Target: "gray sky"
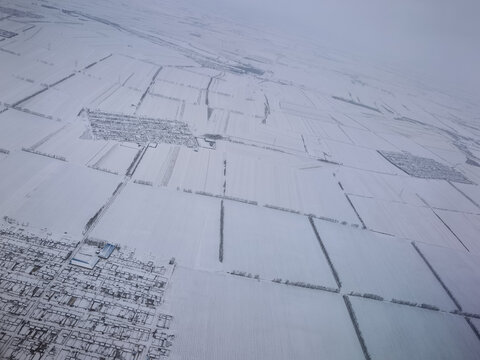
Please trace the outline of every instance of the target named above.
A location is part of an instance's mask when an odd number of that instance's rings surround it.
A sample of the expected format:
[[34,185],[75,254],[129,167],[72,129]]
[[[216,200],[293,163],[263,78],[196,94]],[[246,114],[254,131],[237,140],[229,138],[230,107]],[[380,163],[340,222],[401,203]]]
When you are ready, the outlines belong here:
[[412,70],[430,77],[435,86],[447,89],[464,89],[476,98],[480,98],[480,0],[336,0],[201,0],[212,6],[217,13],[228,16],[237,21],[260,27],[264,26],[271,29],[311,38],[319,44],[346,51],[359,56],[400,67],[406,71]]

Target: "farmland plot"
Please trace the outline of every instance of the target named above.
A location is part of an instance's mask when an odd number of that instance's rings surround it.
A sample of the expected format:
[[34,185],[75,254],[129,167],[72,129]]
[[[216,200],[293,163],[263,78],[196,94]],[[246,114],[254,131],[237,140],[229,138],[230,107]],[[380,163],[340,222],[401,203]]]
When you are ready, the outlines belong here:
[[39,141],[45,137],[59,130],[64,125],[61,123],[11,109],[0,114],[0,148],[11,150],[19,150],[23,147],[29,147],[33,144]]
[[183,111],[182,110],[183,106],[181,101],[173,100],[165,98],[154,96],[150,94],[147,94],[144,99],[137,111],[136,114],[140,116],[144,116],[152,118],[158,118],[168,120],[182,120]]
[[[33,29],[26,33],[22,41],[17,41],[11,42],[6,46],[9,51],[20,54],[21,58],[28,59],[30,64],[34,64],[37,60],[42,63],[47,64],[57,69],[62,68],[72,71],[81,69],[96,61],[110,54],[104,48],[93,46],[91,42],[100,39],[94,28],[92,32],[73,27],[62,27],[62,36],[59,36],[57,24],[43,22]],[[86,33],[90,35],[89,41],[85,42],[79,41],[73,41],[76,46],[72,46],[72,37],[75,38],[84,37]],[[41,73],[36,76],[45,76]]]
[[136,60],[124,56],[114,55],[86,70],[84,74],[97,78],[129,88],[142,92],[147,88],[159,66],[157,66]]
[[150,89],[150,93],[154,95],[158,95],[162,97],[169,98],[173,100],[184,101],[193,104],[199,104],[200,94],[200,90],[195,88],[181,85],[173,84],[168,82],[160,81],[156,81]]
[[341,281],[343,291],[364,294],[373,294],[378,295],[388,300],[396,300],[407,301],[411,303],[432,305],[448,311],[455,310],[455,305],[409,241],[400,240],[387,236],[330,223],[323,221],[315,220],[315,225]]
[[358,212],[368,228],[377,231],[409,239],[447,247],[454,249],[465,250],[463,246],[444,224],[438,219],[430,208],[413,206],[399,203],[389,202],[355,196],[350,196],[351,199]]
[[360,330],[365,340],[367,348],[372,359],[410,359],[414,360],[433,359],[477,359],[480,352],[480,343],[463,317],[450,314],[388,303],[357,298],[350,298],[358,321]]
[[463,311],[471,313],[480,314],[480,271],[478,265],[480,260],[480,256],[476,254],[471,254],[464,251],[456,251],[451,249],[423,244],[418,244],[418,247],[432,267],[460,305]]
[[301,168],[297,171],[296,175],[298,186],[300,190],[301,204],[301,208],[306,213],[329,218],[340,221],[346,221],[352,224],[360,225],[360,220],[356,215],[354,210],[345,196],[342,191],[333,175],[332,168],[328,166],[326,167],[315,168],[309,169]]
[[211,129],[216,128],[213,122],[208,122],[208,110],[207,106],[203,105],[197,105],[185,103],[183,114],[181,121],[187,123],[189,127],[196,136],[200,136],[208,133],[213,134],[220,133]]
[[305,122],[310,130],[310,132],[318,136],[323,139],[327,139],[348,144],[352,144],[353,142],[346,133],[341,125],[331,119],[322,119],[321,121],[317,120],[305,119]]
[[259,119],[257,119],[234,113],[230,113],[228,120],[228,125],[225,132],[231,138],[237,141],[248,143],[253,143],[258,146],[263,147],[267,147],[277,149],[281,151],[299,153],[304,153],[305,149],[300,134],[293,134],[289,132],[277,129],[269,125],[265,125],[261,124]]
[[362,148],[352,145],[329,140],[324,140],[334,157],[334,161],[338,162],[347,167],[372,171],[389,174],[403,174],[403,172],[386,161],[377,151],[370,149]]
[[190,71],[170,67],[162,69],[157,78],[158,80],[162,80],[168,82],[197,89],[206,89],[210,80],[210,76],[200,74]]
[[89,161],[88,166],[103,171],[124,175],[134,159],[141,147],[136,144],[126,143],[116,143],[111,141],[98,153]]
[[[49,177],[56,171],[59,166],[64,166],[64,163],[47,157],[39,156],[19,151],[21,152],[12,153],[1,163],[1,173],[9,176],[0,176],[0,202],[2,211],[6,211],[7,207],[7,202],[11,202],[13,207],[16,201],[23,202],[25,195],[33,189],[40,183],[44,182]],[[23,166],[18,166],[19,162]]]
[[[110,197],[118,184],[118,180],[106,174],[89,169],[67,164],[63,162],[25,153],[19,153],[8,158],[1,164],[3,170],[11,174],[7,181],[16,180],[15,183],[3,183],[0,189],[10,191],[2,194],[1,207],[3,214],[36,227],[44,227],[59,233],[67,232],[75,236],[81,236],[87,222]],[[16,165],[22,159],[22,168]],[[36,168],[36,175],[31,177]]]
[[343,129],[348,137],[348,138],[352,140],[355,145],[368,148],[375,150],[379,149],[395,151],[397,148],[385,140],[380,136],[371,131],[365,130],[361,130],[356,128],[348,127],[343,127]]
[[34,97],[22,104],[22,107],[41,114],[64,120],[70,120],[75,119],[79,112],[92,101],[105,91],[111,86],[109,83],[79,74],[71,78]]
[[464,212],[475,213],[480,213],[480,209],[473,203],[454,188],[447,182],[442,180],[432,180],[428,179],[424,180],[416,180],[412,182],[413,191],[426,202],[426,203],[434,208]]
[[20,79],[11,75],[2,76],[2,81],[0,85],[0,101],[6,104],[11,105],[24,98],[44,88],[39,84],[33,84],[29,81]]
[[320,138],[315,136],[307,135],[302,134],[301,137],[303,141],[304,148],[306,153],[315,158],[330,161],[335,161],[335,160],[325,142]]
[[40,141],[31,145],[34,149],[43,153],[60,156],[66,159],[67,161],[82,165],[87,163],[105,146],[107,142],[103,140],[91,141],[93,140],[82,139],[82,137],[87,131],[86,123],[80,122],[70,123],[65,126],[58,132],[49,137],[45,137]]
[[216,266],[218,257],[218,249],[220,222],[220,200],[208,197],[194,195],[162,188],[153,188],[149,186],[129,183],[117,198],[92,233],[93,237],[137,249],[138,254],[149,254],[161,259],[168,260],[174,256],[178,263],[187,266],[199,268]]
[[[8,19],[2,19],[0,23],[1,25],[0,24],[1,29],[5,31],[5,34],[0,36],[7,38],[10,38],[18,35],[26,26],[23,24],[15,21],[11,21],[11,20],[7,18]],[[8,32],[12,32],[13,33],[17,35],[8,34]]]
[[[416,156],[428,158],[432,158],[436,161],[440,162],[443,161],[439,158],[434,156],[430,151],[419,145],[415,142],[409,138],[405,136],[394,135],[390,134],[382,134],[382,137],[390,143],[394,145],[398,150],[402,151],[406,151]],[[389,150],[387,149],[379,149],[382,150]]]
[[341,168],[338,172],[338,178],[342,185],[348,193],[383,200],[402,202],[418,206],[430,206],[434,208],[451,210],[474,213],[480,212],[480,209],[473,203],[459,192],[445,180],[427,179],[420,179],[402,175],[395,176],[384,174],[379,174],[353,169]]
[[374,173],[367,171],[355,169],[351,169],[343,167],[338,169],[337,178],[347,193],[354,195],[395,202],[401,202],[419,206],[425,206],[424,202],[417,196],[412,185],[412,179],[406,176],[383,174]]
[[247,99],[239,98],[221,93],[210,92],[208,97],[209,101],[209,106],[213,108],[222,109],[238,112],[248,116],[262,118],[265,114],[265,106],[263,97],[258,99],[252,98]]
[[265,192],[266,191],[276,194],[275,200],[287,207],[294,208],[299,206],[298,195],[299,190],[295,188],[295,183],[293,158],[284,158],[284,162],[280,162],[280,156],[274,153],[270,154],[261,153],[255,149],[244,148],[239,147],[229,147],[229,151],[227,155],[227,195],[240,198],[257,201],[261,203],[270,198]]
[[[480,209],[480,187],[478,184],[472,185],[468,184],[456,183],[454,185],[459,191],[460,192],[464,194],[464,196],[470,199],[470,201],[477,205],[477,208]],[[480,179],[480,172],[478,172],[478,175]]]
[[182,146],[179,151],[178,157],[175,165],[171,173],[168,185],[173,188],[189,189],[196,191],[200,191],[212,194],[222,194],[225,179],[224,176],[224,161],[225,155],[220,151],[214,151],[201,148],[196,152]]
[[225,73],[218,77],[213,80],[210,87],[210,91],[215,93],[224,94],[229,97],[233,97],[238,99],[257,98],[263,100],[263,93],[257,83],[258,80],[252,77],[246,76],[237,75],[229,73]]
[[455,234],[470,252],[480,254],[480,239],[478,235],[480,232],[480,215],[476,214],[471,214],[451,211],[435,210],[436,213]]
[[[208,112],[210,116],[205,117],[205,121],[202,122],[202,134],[226,135],[228,124],[229,126],[229,121],[231,114],[228,110],[218,109],[209,109]],[[185,120],[187,120],[187,115],[185,115]],[[200,127],[200,124],[195,124],[199,127]]]
[[[473,166],[466,164],[459,164],[457,163],[456,165],[458,169],[464,173],[472,183],[476,185],[480,184],[480,167]],[[471,194],[472,198],[477,198],[477,202],[476,200],[477,205],[480,204],[480,200],[478,200],[479,194],[478,196],[478,191],[474,191],[472,195]],[[455,186],[459,185],[463,185],[465,184],[456,183]]]
[[169,159],[175,167],[176,158],[173,162],[174,153],[177,146],[168,144],[157,144],[157,146],[149,146],[137,168],[133,176],[135,180],[146,182],[157,186],[161,184],[167,172],[167,167],[166,163]]
[[449,150],[439,148],[427,147],[425,147],[429,150],[444,162],[448,164],[453,167],[459,164],[459,163],[463,163],[466,162],[466,155],[461,152],[457,150],[459,149]]
[[166,300],[166,304],[175,314],[182,314],[172,325],[172,330],[176,332],[175,347],[171,355],[173,359],[250,359],[286,360],[291,359],[308,360],[319,356],[329,359],[363,359],[363,355],[342,298],[338,295],[325,292],[298,288],[220,274],[196,271],[196,272],[178,266],[171,280],[171,292]]
[[[284,86],[280,87],[275,87],[274,92],[275,98],[279,100],[278,105],[280,109],[286,109],[301,108],[305,109],[306,108],[313,111],[315,110],[315,106],[302,90],[294,86]],[[271,93],[271,91],[268,92]]]
[[118,84],[113,84],[108,90],[103,93],[96,99],[90,103],[88,107],[105,112],[120,113],[128,115],[133,115],[142,95],[142,92],[125,87]]
[[197,152],[187,148],[162,144],[158,144],[155,148],[149,147],[136,171],[134,175],[134,179],[150,183],[154,186],[168,186],[173,188],[204,192],[217,195],[222,194],[224,179],[223,171],[224,167],[224,157],[222,152],[209,150],[200,148]]
[[473,324],[475,328],[476,328],[479,333],[480,331],[480,319],[475,318],[471,318],[470,320]]
[[227,155],[227,195],[235,197],[257,201],[262,204],[275,206],[342,221],[359,224],[359,221],[333,176],[333,167],[329,166],[318,167],[318,162],[289,164],[282,162],[276,162],[273,154],[271,158],[267,157],[256,158],[247,153],[231,152]]
[[32,59],[33,56],[22,56],[17,60],[20,64],[17,63],[12,73],[18,78],[39,86],[39,85],[43,87],[54,83],[63,78],[71,74],[74,70],[73,65],[72,67],[66,66],[57,66],[45,61],[37,61],[37,59]]
[[302,282],[336,288],[336,284],[326,259],[306,217],[265,208],[226,201],[224,212],[224,268],[229,271],[237,270],[260,275],[263,279],[272,280],[278,278],[285,280]]

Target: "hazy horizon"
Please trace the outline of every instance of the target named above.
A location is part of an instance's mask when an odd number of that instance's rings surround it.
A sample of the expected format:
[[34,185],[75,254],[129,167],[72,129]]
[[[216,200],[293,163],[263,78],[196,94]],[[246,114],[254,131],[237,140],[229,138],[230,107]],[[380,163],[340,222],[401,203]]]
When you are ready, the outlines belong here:
[[235,0],[207,0],[201,6],[210,6],[215,13],[252,26],[303,37],[313,41],[319,45],[342,51],[382,64],[394,66],[415,76],[420,75],[433,86],[443,90],[463,90],[476,99],[480,98],[480,73],[477,69],[480,59],[480,24],[478,20],[480,13],[480,3],[472,0],[464,0],[457,2],[425,0],[421,1],[384,2],[377,0],[370,0],[361,3],[353,0],[338,2],[330,0],[319,2],[311,0],[301,0],[294,3],[284,0],[264,0],[260,2],[249,0],[239,2]]

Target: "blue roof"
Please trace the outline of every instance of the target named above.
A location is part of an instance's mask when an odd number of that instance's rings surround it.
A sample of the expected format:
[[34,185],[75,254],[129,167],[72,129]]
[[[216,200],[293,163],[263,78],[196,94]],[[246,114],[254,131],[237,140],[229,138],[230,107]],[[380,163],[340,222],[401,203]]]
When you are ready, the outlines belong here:
[[98,256],[102,258],[106,259],[111,255],[115,248],[115,245],[110,244],[106,244],[102,250],[100,252]]

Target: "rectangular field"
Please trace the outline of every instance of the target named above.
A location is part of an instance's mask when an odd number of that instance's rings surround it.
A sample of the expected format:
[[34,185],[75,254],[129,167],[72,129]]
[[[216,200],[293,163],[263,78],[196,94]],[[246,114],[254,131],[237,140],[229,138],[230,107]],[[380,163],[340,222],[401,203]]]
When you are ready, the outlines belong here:
[[119,182],[117,178],[107,174],[84,167],[80,167],[60,161],[24,152],[20,152],[11,155],[0,163],[1,172],[10,174],[10,177],[1,177],[0,182],[0,206],[2,214],[23,222],[28,222],[32,227],[47,228],[58,233],[66,232],[75,236],[81,236],[87,222],[105,203],[112,194]]
[[466,250],[463,246],[444,224],[436,216],[432,210],[426,207],[414,206],[400,203],[383,201],[355,196],[350,196],[351,200],[368,228],[377,231],[409,239],[437,245],[449,247],[455,249]]
[[24,113],[13,109],[10,109],[0,114],[0,148],[11,150],[19,150],[23,147],[29,147],[41,140],[50,134],[54,133],[60,129],[63,125],[62,123],[50,120],[40,117]]
[[92,236],[113,243],[137,249],[137,253],[150,255],[166,261],[175,256],[178,263],[185,266],[200,268],[213,268],[218,265],[218,250],[220,222],[220,200],[213,198],[195,195],[168,189],[130,183],[123,190],[93,231]]
[[402,240],[364,230],[355,229],[322,221],[315,221],[316,227],[334,266],[342,283],[342,291],[378,295],[388,300],[396,300],[407,301],[419,305],[423,303],[436,306],[444,310],[452,311],[457,309],[455,305],[434,275],[409,241]]
[[247,359],[288,360],[292,359],[307,360],[320,357],[325,359],[348,360],[364,359],[361,349],[341,296],[327,292],[304,289],[221,274],[189,270],[178,266],[171,280],[172,286],[170,294],[166,297],[166,306],[176,314],[180,314],[172,324],[172,329],[176,334],[175,343],[171,356],[173,360],[194,358],[200,360],[221,359],[240,360]]
[[367,348],[372,360],[381,359],[401,360],[406,359],[414,360],[435,359],[459,359],[472,360],[477,359],[480,352],[480,343],[472,330],[463,317],[455,315],[394,304],[351,297],[351,301],[358,321],[360,330],[365,340]]
[[435,210],[436,213],[455,234],[470,252],[477,254],[480,254],[480,215],[476,214],[471,214],[452,211]]
[[340,222],[344,221],[354,224],[360,224],[359,220],[333,175],[336,167],[328,165],[322,165],[315,161],[302,161],[297,158],[274,153],[262,152],[245,148],[236,150],[233,147],[227,155],[226,187],[227,195],[240,198],[256,201],[260,204],[284,208],[321,217],[326,217]]
[[270,209],[233,202],[225,201],[224,206],[224,248],[223,259],[224,269],[228,271],[236,270],[258,275],[267,280],[280,279],[298,282],[303,282],[333,288],[337,288],[335,280],[307,217]]
[[418,247],[429,263],[461,307],[463,311],[480,315],[480,270],[478,266],[480,262],[480,256],[475,254],[471,254],[464,251],[458,251],[446,248],[424,244],[418,244]]

